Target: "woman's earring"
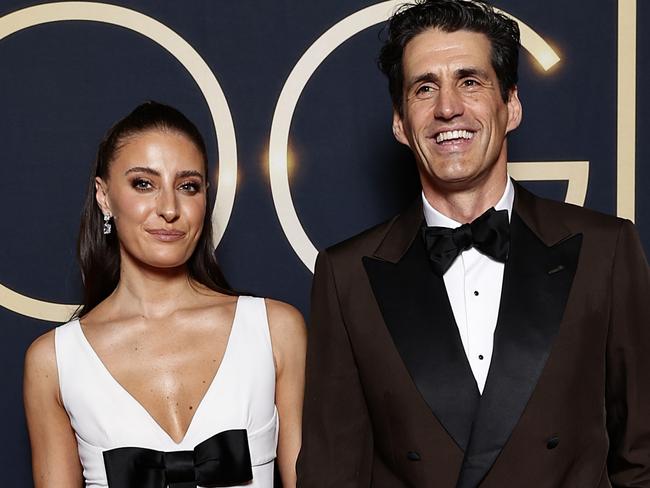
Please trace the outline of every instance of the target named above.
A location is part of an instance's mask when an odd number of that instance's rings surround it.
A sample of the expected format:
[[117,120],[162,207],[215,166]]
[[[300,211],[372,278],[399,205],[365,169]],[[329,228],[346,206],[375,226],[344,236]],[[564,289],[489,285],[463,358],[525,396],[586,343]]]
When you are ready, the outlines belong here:
[[112,230],[112,226],[110,221],[112,217],[111,216],[110,214],[104,214],[103,217],[103,234],[105,235],[110,234]]

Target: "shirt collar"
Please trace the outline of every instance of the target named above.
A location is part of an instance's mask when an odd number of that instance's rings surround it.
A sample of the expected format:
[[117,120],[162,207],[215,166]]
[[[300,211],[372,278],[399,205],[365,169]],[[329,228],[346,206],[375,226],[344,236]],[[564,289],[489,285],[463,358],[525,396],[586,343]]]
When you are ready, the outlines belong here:
[[[430,205],[423,192],[422,191],[423,210],[427,226],[435,226],[451,228],[456,228],[462,225],[462,224],[446,216]],[[513,206],[514,198],[514,186],[510,178],[508,176],[506,187],[503,194],[500,199],[494,207],[497,210],[507,210],[509,218],[510,218]]]

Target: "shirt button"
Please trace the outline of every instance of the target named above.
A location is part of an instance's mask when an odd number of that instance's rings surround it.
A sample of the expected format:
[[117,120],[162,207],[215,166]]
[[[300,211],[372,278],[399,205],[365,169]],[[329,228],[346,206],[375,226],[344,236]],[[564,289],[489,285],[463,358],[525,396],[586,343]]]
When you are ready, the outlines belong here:
[[420,461],[421,459],[421,458],[418,452],[413,451],[409,451],[407,454],[407,458],[412,461]]
[[547,449],[552,450],[550,449],[555,449],[559,444],[560,441],[558,436],[553,436],[547,440]]
[[478,291],[474,291],[474,295],[477,296],[479,296],[479,292]]
[[480,355],[478,356],[479,360],[483,360],[484,358],[484,356],[482,355]]

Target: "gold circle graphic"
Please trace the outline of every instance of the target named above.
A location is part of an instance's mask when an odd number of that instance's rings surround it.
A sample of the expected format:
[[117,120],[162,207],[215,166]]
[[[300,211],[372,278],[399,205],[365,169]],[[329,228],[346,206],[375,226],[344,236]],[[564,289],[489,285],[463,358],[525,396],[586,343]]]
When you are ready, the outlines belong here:
[[[320,64],[337,48],[350,38],[363,30],[388,19],[404,0],[389,0],[365,8],[343,19],[329,29],[314,42],[297,62],[286,81],[277,103],[272,122],[269,147],[269,176],[274,205],[282,228],[291,246],[307,268],[313,272],[317,250],[307,235],[297,215],[291,195],[288,173],[288,144],[291,121],[298,101],[307,83]],[[522,46],[527,49],[540,64],[544,70],[548,70],[561,59],[552,48],[529,26],[503,11],[520,25]]]
[[[217,139],[220,159],[216,200],[212,216],[214,230],[213,235],[215,246],[221,239],[230,217],[235,197],[237,177],[237,156],[235,132],[231,114],[224,94],[214,74],[206,63],[192,46],[174,31],[159,21],[133,10],[113,5],[93,2],[80,2],[72,1],[42,4],[15,11],[0,18],[0,40],[21,30],[41,24],[64,21],[95,21],[119,26],[139,33],[163,47],[182,64],[196,82],[204,97],[211,113]],[[0,305],[20,314],[39,319],[58,322],[67,321],[77,307],[33,299],[20,294],[0,284]]]

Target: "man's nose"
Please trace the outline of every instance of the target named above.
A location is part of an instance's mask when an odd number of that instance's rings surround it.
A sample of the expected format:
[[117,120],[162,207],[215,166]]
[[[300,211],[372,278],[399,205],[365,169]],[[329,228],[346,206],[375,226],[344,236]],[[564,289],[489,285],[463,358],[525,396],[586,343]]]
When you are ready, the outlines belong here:
[[176,192],[174,189],[164,189],[158,194],[157,201],[157,213],[168,222],[172,222],[179,217],[179,210]]
[[439,92],[435,102],[434,116],[439,119],[445,120],[449,120],[455,117],[463,114],[464,106],[461,96],[456,88],[457,87],[444,87],[439,90]]

